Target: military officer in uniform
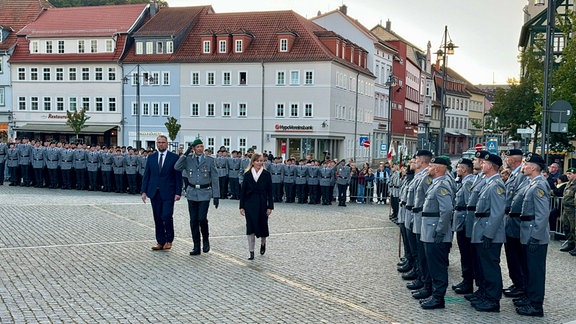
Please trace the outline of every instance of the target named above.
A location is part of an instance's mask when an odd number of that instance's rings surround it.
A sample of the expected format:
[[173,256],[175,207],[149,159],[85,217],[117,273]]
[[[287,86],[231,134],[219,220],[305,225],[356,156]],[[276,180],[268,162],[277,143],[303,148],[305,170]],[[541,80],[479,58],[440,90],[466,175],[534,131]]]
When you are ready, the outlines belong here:
[[309,204],[317,204],[320,202],[319,187],[319,168],[316,160],[312,160],[310,164],[306,167],[307,169],[307,176],[306,180],[309,196]]
[[71,170],[73,165],[74,153],[69,143],[66,143],[64,148],[60,151],[59,159],[60,158],[59,162],[59,166],[61,171],[62,180],[62,184],[61,189],[72,189]]
[[429,298],[422,300],[420,304],[423,309],[436,309],[445,307],[444,298],[448,284],[448,276],[449,254],[453,235],[451,227],[451,223],[453,212],[453,199],[454,195],[452,185],[453,180],[446,175],[446,171],[451,162],[449,158],[445,156],[440,156],[431,159],[428,173],[432,182],[425,194],[422,214],[421,241],[423,242],[428,268],[432,282],[432,294]]
[[110,149],[104,146],[100,155],[100,168],[102,176],[102,192],[112,192],[112,171],[113,158],[114,154],[110,150]]
[[94,145],[90,150],[87,155],[87,166],[89,189],[91,191],[99,190],[98,181],[98,174],[100,159],[100,154]]
[[49,146],[44,152],[44,156],[46,164],[48,171],[48,180],[49,178],[48,184],[50,189],[55,189],[59,187],[59,181],[58,172],[59,160],[60,148],[56,147],[56,142],[52,141]]
[[393,164],[390,177],[389,185],[389,189],[391,204],[392,213],[391,218],[394,219],[398,218],[399,206],[400,185],[401,181],[400,177],[401,175],[399,169],[399,164]]
[[400,228],[400,234],[402,239],[404,250],[404,257],[397,265],[397,270],[402,273],[406,273],[412,270],[416,262],[414,257],[415,253],[412,253],[406,226],[406,216],[409,211],[406,208],[407,193],[410,183],[414,177],[413,161],[411,160],[407,166],[401,168],[401,178],[399,196],[399,204],[398,217],[397,221]]
[[73,167],[75,171],[76,181],[76,190],[86,190],[86,178],[85,176],[87,164],[86,160],[87,154],[86,150],[84,149],[82,145],[78,144],[76,149],[73,154],[74,160]]
[[517,303],[516,312],[521,315],[543,317],[543,303],[545,291],[546,259],[548,246],[550,239],[549,217],[550,211],[550,188],[547,181],[541,174],[546,165],[543,158],[539,155],[534,153],[529,153],[525,160],[525,164],[523,168],[523,172],[529,179],[529,184],[527,187],[522,204],[522,210],[520,218],[520,240],[524,254],[524,267],[526,281],[525,283],[526,301]]
[[20,185],[20,179],[18,175],[18,171],[19,165],[18,161],[19,159],[19,154],[18,150],[15,146],[15,143],[10,143],[7,152],[7,166],[9,170],[10,178],[10,182],[9,186],[16,186]]
[[5,171],[7,156],[8,147],[6,143],[0,143],[0,185],[3,185],[5,178]]
[[228,161],[229,157],[227,156],[227,152],[225,148],[221,148],[217,153],[217,157],[215,159],[215,163],[219,178],[220,196],[221,199],[228,199]]
[[212,197],[215,208],[219,207],[219,197],[220,193],[218,176],[213,157],[203,155],[204,147],[203,143],[200,139],[196,139],[188,149],[178,160],[174,168],[188,178],[188,188],[186,188],[186,195],[188,202],[188,208],[190,216],[190,223],[192,236],[194,245],[190,255],[200,255],[200,249],[201,233],[202,235],[202,250],[205,254],[210,251],[209,230],[207,216],[210,200]]
[[21,143],[17,145],[17,148],[19,155],[18,161],[22,178],[22,185],[29,187],[31,184],[31,178],[30,171],[32,150],[32,146],[27,138],[23,138]]
[[499,302],[502,295],[502,277],[500,265],[500,257],[502,245],[505,240],[505,226],[504,221],[506,194],[504,185],[499,173],[499,169],[502,165],[502,160],[497,154],[484,154],[479,157],[483,158],[482,169],[485,184],[480,193],[476,207],[474,224],[471,241],[476,251],[482,273],[480,288],[484,293],[471,301],[471,305],[478,311],[485,312],[499,312],[500,308]]
[[342,159],[339,163],[336,168],[336,183],[338,190],[338,206],[346,207],[346,201],[348,185],[350,181],[351,171],[350,167],[346,163],[345,159]]
[[125,156],[124,163],[124,169],[127,177],[128,183],[128,190],[129,194],[138,194],[137,180],[138,168],[139,163],[138,162],[138,157],[134,154],[134,150],[131,146],[128,150],[128,155]]
[[305,159],[300,159],[298,164],[295,169],[295,179],[296,195],[298,198],[298,204],[305,204],[307,201],[307,168]]
[[274,162],[269,167],[268,171],[270,172],[272,181],[272,196],[274,202],[282,202],[282,193],[283,175],[283,171],[284,165],[280,162],[282,162],[282,157],[278,156],[274,158]]
[[287,159],[283,169],[283,179],[285,198],[285,203],[295,203],[295,189],[294,185],[295,179],[295,168],[294,164],[295,160],[294,158]]
[[115,193],[124,193],[126,189],[124,182],[124,167],[125,165],[124,160],[125,158],[122,152],[121,148],[117,148],[115,154],[112,158],[112,167],[114,175],[115,189]]
[[330,167],[330,161],[326,159],[323,164],[319,171],[319,183],[321,190],[321,195],[322,205],[331,205],[331,197],[333,189],[332,183],[334,176],[334,169]]
[[576,256],[576,243],[575,245],[576,236],[576,168],[570,168],[565,172],[568,179],[568,183],[564,189],[562,201],[562,210],[561,219],[563,226],[564,233],[566,234],[566,245],[560,250],[564,252],[570,252],[571,256]]
[[238,200],[239,198],[240,192],[239,177],[241,173],[241,164],[240,166],[241,161],[236,150],[232,152],[232,157],[227,161],[229,186],[230,188],[230,198],[234,200]]
[[44,168],[46,165],[45,156],[44,158],[45,152],[45,147],[41,146],[41,141],[36,141],[31,151],[32,162],[31,164],[33,169],[34,175],[34,187],[39,188],[44,186],[43,176]]

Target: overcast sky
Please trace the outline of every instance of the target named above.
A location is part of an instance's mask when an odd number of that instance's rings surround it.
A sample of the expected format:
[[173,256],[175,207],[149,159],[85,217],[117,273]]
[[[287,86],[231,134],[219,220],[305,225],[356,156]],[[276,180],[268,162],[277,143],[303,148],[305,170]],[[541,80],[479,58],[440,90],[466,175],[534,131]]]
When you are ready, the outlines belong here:
[[518,41],[523,19],[522,8],[527,4],[527,0],[360,0],[346,2],[341,0],[213,0],[209,1],[189,0],[167,0],[171,7],[182,6],[212,5],[216,13],[235,12],[281,10],[293,10],[307,18],[315,17],[319,10],[323,13],[336,9],[344,3],[348,6],[348,16],[358,20],[369,29],[380,23],[385,24],[388,19],[392,22],[392,30],[424,51],[429,40],[432,45],[432,52],[436,52],[440,45],[446,24],[452,40],[458,47],[454,56],[449,56],[448,65],[474,84],[504,84],[508,78],[519,76],[518,51]]

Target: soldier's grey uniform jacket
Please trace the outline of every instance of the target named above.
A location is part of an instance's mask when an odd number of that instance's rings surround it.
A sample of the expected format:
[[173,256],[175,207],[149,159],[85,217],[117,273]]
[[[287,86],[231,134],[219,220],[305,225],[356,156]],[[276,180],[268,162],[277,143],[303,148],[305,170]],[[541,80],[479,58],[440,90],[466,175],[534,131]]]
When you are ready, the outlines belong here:
[[57,169],[59,164],[59,159],[60,149],[56,147],[48,147],[44,152],[45,161],[46,163],[46,167],[49,169]]
[[186,189],[186,196],[188,200],[197,201],[206,201],[212,198],[220,198],[219,180],[218,173],[215,166],[215,162],[213,157],[206,156],[202,156],[199,165],[197,157],[193,154],[187,156],[183,155],[179,158],[175,165],[175,170],[180,171],[188,180],[189,185]]
[[148,157],[142,154],[137,156],[138,158],[138,167],[139,173],[142,177],[144,174],[147,162],[147,159]]
[[469,199],[471,193],[473,182],[475,177],[473,174],[469,174],[463,178],[460,185],[455,195],[454,211],[453,220],[453,231],[458,232],[463,230],[465,225],[467,212],[466,209],[467,202]]
[[244,158],[240,159],[240,168],[239,172],[238,177],[240,184],[243,182],[243,178],[244,172],[250,163],[250,159],[248,158]]
[[486,183],[480,193],[478,201],[476,206],[475,217],[471,240],[472,243],[482,243],[483,236],[492,239],[492,243],[505,243],[505,230],[504,217],[505,201],[506,197],[504,184],[498,173],[487,179],[481,179]]
[[32,148],[32,167],[38,169],[44,168],[46,164],[45,157],[44,158],[45,152],[45,148],[41,146],[37,147]]
[[319,167],[317,166],[311,165],[307,167],[307,184],[310,185],[318,185],[319,183]]
[[18,161],[20,165],[27,165],[31,164],[32,146],[33,145],[27,144],[18,144],[17,147],[19,153],[19,157]]
[[442,242],[452,242],[452,235],[451,223],[453,212],[453,197],[454,195],[451,180],[448,176],[444,175],[433,180],[426,193],[423,205],[422,217],[421,234],[420,241],[427,243],[434,243],[436,236],[443,236]]
[[[407,184],[408,186],[406,190],[406,198],[405,202],[406,202],[405,208],[406,208],[405,218],[404,222],[407,229],[413,229],[414,216],[412,210],[414,206],[414,198],[416,187],[422,174],[420,171],[418,174],[415,174],[413,179]],[[420,229],[417,230],[420,231]]]
[[[519,238],[520,222],[520,216],[522,212],[522,206],[525,195],[530,182],[529,178],[524,176],[522,181],[516,189],[510,207],[510,213],[506,216],[509,218],[516,218],[518,221],[518,229],[517,236],[513,236],[516,238]],[[513,237],[509,233],[509,227],[507,222],[506,224],[506,235]]]
[[138,160],[137,156],[132,154],[131,156],[130,154],[125,156],[124,163],[125,173],[128,174],[137,174],[138,170]]
[[283,182],[286,183],[294,183],[295,181],[295,166],[293,165],[285,165],[283,169]]
[[412,180],[412,175],[406,175],[401,179],[399,196],[399,200],[398,223],[404,223],[405,225],[406,218],[406,214],[410,212],[406,210],[406,202],[408,190],[409,185]]
[[100,157],[99,158],[100,153],[95,151],[89,151],[87,155],[87,171],[90,172],[97,172],[99,167]]
[[331,186],[334,175],[334,173],[333,168],[321,167],[319,170],[319,182],[320,186]]
[[228,176],[228,158],[224,156],[219,156],[215,158],[215,163],[219,178],[220,177],[224,177]]
[[106,172],[112,171],[113,157],[114,156],[113,153],[108,152],[104,152],[100,154],[100,163],[101,171]]
[[113,173],[116,174],[123,174],[124,172],[124,161],[125,157],[122,155],[114,155],[112,158],[112,165]]
[[[263,165],[266,170],[269,170],[271,165],[272,165],[271,161],[270,161],[267,159],[266,158]],[[245,170],[245,169],[246,168],[242,169]],[[243,174],[242,175],[243,177]]]
[[336,171],[337,175],[336,176],[336,184],[343,185],[348,185],[350,181],[351,175],[351,169],[350,167],[346,165],[342,166],[343,165],[338,165]]
[[62,149],[60,152],[60,159],[59,163],[61,170],[69,170],[72,168],[73,162],[74,154],[73,150],[69,149]]
[[74,160],[73,165],[75,169],[85,169],[87,164],[86,160],[87,156],[86,150],[82,149],[76,149],[73,154]]
[[273,163],[275,164],[271,164],[268,170],[269,171],[271,175],[272,183],[282,183],[283,181],[283,173],[284,165],[280,163]]
[[299,165],[295,167],[295,184],[306,184],[307,182],[307,166],[303,165]]
[[522,206],[520,233],[520,240],[521,244],[528,244],[530,239],[538,240],[538,244],[548,244],[550,240],[549,218],[550,210],[550,188],[547,181],[541,174],[530,180],[526,190]]
[[395,171],[391,173],[389,184],[389,191],[391,196],[395,197],[399,197],[400,193],[400,188],[401,184],[400,173],[399,171]]
[[480,195],[480,191],[482,190],[486,183],[483,177],[484,177],[482,173],[478,173],[474,179],[470,196],[466,205],[467,206],[466,225],[466,231],[465,236],[471,238],[472,236],[472,231],[475,219],[476,206]]
[[[511,207],[514,196],[515,196],[526,178],[526,176],[520,172],[520,166],[518,166],[512,173],[509,178],[505,184],[506,190],[506,210],[511,211]],[[505,219],[506,233],[507,236],[515,238],[520,238],[520,221],[519,217],[510,217],[508,214]]]
[[9,167],[17,167],[19,164],[19,152],[17,148],[15,147],[11,148],[10,147],[7,151],[7,160],[6,165]]
[[[0,143],[0,164],[5,163],[7,159],[7,155],[8,147],[5,143]],[[0,170],[1,171],[3,172],[5,170]]]
[[426,192],[431,185],[432,181],[428,174],[428,168],[421,171],[419,176],[416,184],[415,183],[414,196],[414,206],[412,210],[413,220],[413,233],[417,234],[421,234],[422,218],[421,214],[425,196]]

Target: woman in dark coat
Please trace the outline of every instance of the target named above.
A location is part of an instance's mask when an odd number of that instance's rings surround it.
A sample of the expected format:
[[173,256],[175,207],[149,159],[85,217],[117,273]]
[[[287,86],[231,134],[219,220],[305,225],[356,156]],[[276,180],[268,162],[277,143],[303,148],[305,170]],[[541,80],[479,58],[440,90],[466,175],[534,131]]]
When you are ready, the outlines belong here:
[[264,167],[264,156],[260,153],[253,153],[249,166],[244,172],[244,176],[241,188],[240,201],[240,214],[246,218],[246,233],[248,237],[249,249],[250,255],[249,260],[254,260],[254,255],[255,241],[256,237],[261,238],[260,254],[263,255],[266,249],[266,239],[269,235],[268,218],[274,208],[272,193],[272,184],[271,175]]

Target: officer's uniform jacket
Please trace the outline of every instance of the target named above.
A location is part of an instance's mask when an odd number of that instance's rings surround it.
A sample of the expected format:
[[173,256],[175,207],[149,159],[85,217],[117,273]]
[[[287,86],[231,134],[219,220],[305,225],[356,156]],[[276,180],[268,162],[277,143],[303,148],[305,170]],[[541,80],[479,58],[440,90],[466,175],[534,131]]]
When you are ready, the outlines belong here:
[[8,148],[7,144],[3,143],[0,143],[0,164],[2,164],[6,162],[7,158],[7,154]]
[[320,186],[331,186],[333,182],[334,174],[333,168],[324,167],[320,167],[319,172],[319,182]]
[[58,168],[59,164],[60,156],[59,158],[60,152],[60,148],[54,147],[48,147],[44,152],[44,157],[47,169],[49,169],[53,170]]
[[130,175],[137,174],[138,172],[138,157],[133,154],[129,154],[125,156],[124,163],[124,167],[125,173]]
[[408,190],[410,183],[413,179],[413,174],[406,174],[401,180],[399,196],[399,204],[398,219],[398,223],[405,223],[406,219],[406,216],[409,211],[406,208],[406,202]]
[[465,236],[471,238],[472,236],[472,231],[475,219],[476,206],[480,195],[480,191],[482,190],[486,183],[484,180],[484,176],[482,173],[478,173],[475,177],[473,183],[471,192],[468,200],[466,204],[467,208],[467,212],[465,226],[466,233]]
[[351,175],[351,169],[349,166],[345,165],[343,166],[339,164],[335,167],[336,169],[336,184],[343,185],[348,185],[350,181]]
[[82,149],[75,149],[73,155],[74,159],[73,166],[76,169],[86,169],[87,165],[87,154],[86,150]]
[[6,165],[9,167],[17,167],[19,164],[19,152],[17,148],[15,147],[11,148],[8,148],[7,153],[7,160]]
[[40,146],[38,147],[33,147],[32,152],[32,167],[36,169],[41,169],[45,167],[46,163],[44,155],[45,155],[45,147]]
[[504,184],[498,173],[487,179],[481,179],[486,183],[480,192],[479,198],[476,206],[475,217],[471,240],[472,243],[482,243],[483,236],[492,239],[492,243],[505,243],[505,226],[504,222],[505,206],[506,193]]
[[238,157],[234,157],[227,160],[228,174],[229,178],[239,178],[241,171],[241,161]]
[[90,172],[97,172],[99,167],[100,157],[99,158],[100,153],[95,151],[91,151],[87,153],[87,171]]
[[268,170],[269,171],[271,175],[272,183],[281,184],[283,181],[283,171],[284,165],[280,163],[274,163],[272,164],[271,164]]
[[314,165],[311,165],[307,167],[307,184],[310,185],[318,185],[319,183],[319,177],[320,175],[319,171],[319,167]]
[[121,154],[120,155],[116,155],[116,153],[112,158],[112,165],[113,173],[116,174],[121,175],[119,174],[124,174],[124,164],[125,156]]
[[59,157],[60,155],[59,165],[61,170],[69,170],[73,167],[74,151],[71,149],[61,149]]
[[295,184],[298,185],[306,184],[307,182],[307,166],[305,165],[297,165],[295,168]]
[[521,166],[518,166],[511,174],[509,178],[505,184],[506,190],[506,215],[505,219],[506,229],[506,235],[510,237],[519,238],[520,230],[520,219],[517,217],[510,217],[509,212],[511,207],[512,201],[520,186],[524,181],[526,176],[520,172]]
[[16,146],[18,150],[19,154],[18,164],[22,165],[31,165],[32,145],[28,143],[27,144],[21,143]]
[[291,165],[284,165],[283,172],[283,181],[286,185],[286,183],[291,183],[292,185],[295,181],[295,167],[292,163]]
[[454,195],[451,181],[447,175],[443,175],[433,180],[425,194],[422,215],[421,234],[420,241],[427,243],[433,243],[437,235],[441,235],[444,237],[442,241],[447,243],[452,242],[452,238],[453,234],[451,226],[451,222],[453,213],[453,197]]
[[219,156],[215,158],[215,163],[219,178],[220,177],[227,177],[228,175],[228,158],[224,156]]
[[[269,170],[272,164],[272,162],[270,160],[266,159],[265,160],[263,164],[264,168],[267,170]],[[245,169],[246,168],[242,169],[245,170]],[[242,175],[243,177],[243,174]]]
[[146,156],[142,154],[141,154],[137,156],[138,158],[138,167],[139,173],[142,177],[144,174],[145,170],[148,156]]
[[458,232],[464,230],[467,215],[466,206],[470,196],[475,176],[472,174],[467,174],[462,180],[459,187],[456,192],[455,197],[454,206],[453,223],[453,231]]
[[[406,210],[404,223],[406,228],[411,229],[413,228],[412,225],[414,221],[414,216],[412,210],[414,206],[414,198],[416,187],[422,175],[422,171],[417,174],[415,174],[413,179],[407,184],[405,206]],[[420,229],[417,230],[420,231]]]
[[419,181],[415,184],[414,195],[414,205],[412,210],[413,220],[414,225],[413,228],[413,233],[420,234],[422,223],[421,225],[422,219],[421,214],[425,196],[426,192],[430,186],[432,182],[432,180],[428,174],[428,168],[421,171],[417,181]]
[[550,188],[548,182],[542,175],[538,175],[529,181],[529,185],[527,187],[522,205],[522,210],[520,218],[521,222],[520,227],[520,240],[521,244],[529,244],[530,238],[538,240],[538,244],[548,244],[550,240],[549,215],[550,213]]
[[114,154],[109,152],[104,152],[100,154],[100,167],[102,172],[111,172],[112,170],[113,158]]
[[400,186],[401,184],[400,173],[399,171],[395,171],[391,173],[389,184],[389,191],[391,196],[394,197],[399,197],[400,193]]
[[220,198],[219,179],[217,170],[216,170],[214,158],[209,156],[202,156],[200,164],[198,162],[197,156],[193,153],[187,156],[185,155],[180,156],[174,167],[176,171],[181,171],[183,175],[188,179],[188,186],[186,189],[186,196],[188,200],[197,201],[207,201],[213,198]]

